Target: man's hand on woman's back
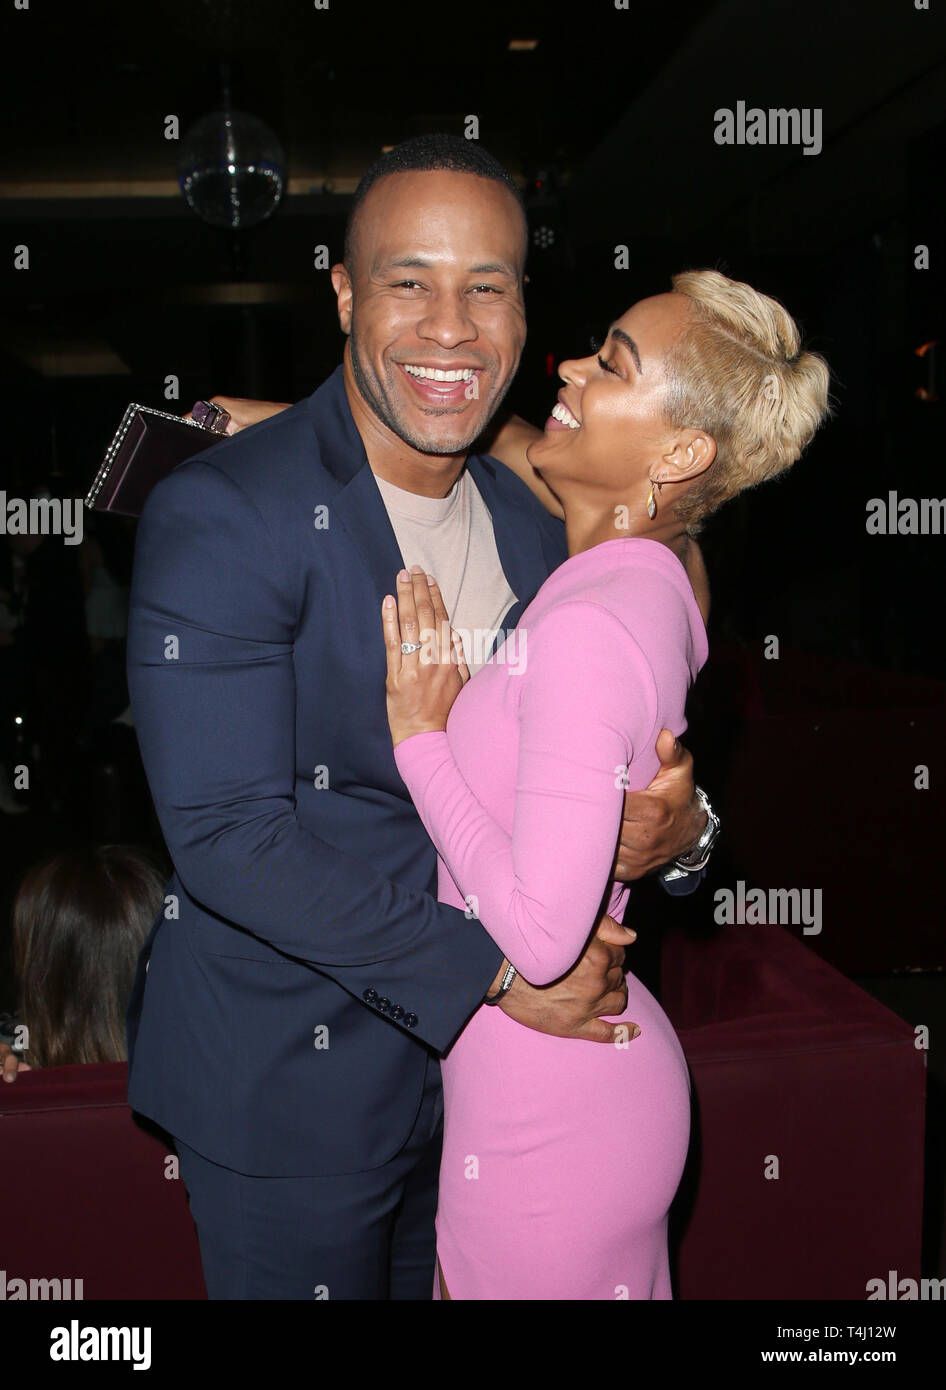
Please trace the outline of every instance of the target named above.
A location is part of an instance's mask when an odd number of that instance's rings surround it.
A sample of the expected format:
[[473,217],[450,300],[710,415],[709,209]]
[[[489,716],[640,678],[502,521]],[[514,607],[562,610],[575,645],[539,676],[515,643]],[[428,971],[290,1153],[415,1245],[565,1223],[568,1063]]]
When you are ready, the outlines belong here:
[[627,1023],[617,1024],[606,1021],[622,1014],[627,1005],[627,988],[623,969],[625,947],[636,939],[636,933],[603,914],[582,956],[569,973],[551,985],[535,988],[517,975],[512,986],[497,1007],[523,1026],[550,1035],[606,1043],[622,1042],[628,1038]]

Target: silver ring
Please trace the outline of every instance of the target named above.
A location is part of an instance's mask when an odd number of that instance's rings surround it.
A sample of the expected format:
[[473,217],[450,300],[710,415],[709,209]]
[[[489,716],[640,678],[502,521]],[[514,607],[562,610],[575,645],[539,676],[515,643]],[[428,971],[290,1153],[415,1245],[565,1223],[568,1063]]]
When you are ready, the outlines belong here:
[[401,642],[401,652],[406,655],[414,652],[420,649],[422,645],[421,643]]

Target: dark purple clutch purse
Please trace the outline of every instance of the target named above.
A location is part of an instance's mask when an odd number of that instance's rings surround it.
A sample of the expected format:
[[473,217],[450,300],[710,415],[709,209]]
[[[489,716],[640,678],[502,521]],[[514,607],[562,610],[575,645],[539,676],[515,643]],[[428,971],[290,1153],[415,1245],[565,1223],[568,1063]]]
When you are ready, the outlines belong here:
[[85,506],[91,510],[138,517],[152,488],[183,461],[218,442],[224,434],[229,414],[210,403],[201,402],[193,411],[203,419],[190,420],[136,403],[129,404],[85,499]]

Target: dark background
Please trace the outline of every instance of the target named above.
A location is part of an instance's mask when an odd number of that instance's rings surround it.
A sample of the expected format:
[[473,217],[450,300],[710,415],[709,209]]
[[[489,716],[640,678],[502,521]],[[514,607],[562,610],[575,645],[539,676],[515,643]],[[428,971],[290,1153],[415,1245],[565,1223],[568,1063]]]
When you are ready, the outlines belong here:
[[[327,271],[312,269],[316,244],[339,260],[350,191],[382,146],[430,129],[462,133],[467,115],[479,117],[481,141],[522,181],[530,206],[529,341],[510,403],[539,422],[555,398],[554,362],[578,353],[636,298],[668,288],[670,274],[688,266],[714,266],[783,300],[831,367],[836,416],[787,476],[727,506],[708,526],[704,543],[714,591],[710,663],[693,698],[690,747],[727,828],[707,884],[695,900],[671,905],[640,889],[655,918],[682,913],[696,931],[712,929],[714,888],[748,884],[823,890],[824,930],[807,944],[931,1034],[927,1264],[934,1269],[942,1215],[944,951],[942,896],[944,659],[941,583],[944,536],[868,536],[866,502],[892,489],[913,499],[944,496],[942,400],[946,23],[907,0],[866,5],[835,0],[724,0],[615,8],[611,0],[559,8],[510,1],[500,10],[284,0],[166,0],[159,4],[31,5],[27,11],[4,7],[0,168],[0,379],[4,428],[0,489],[20,497],[45,484],[60,496],[83,496],[127,402],[181,411],[212,392],[298,400],[335,367],[342,348]],[[19,715],[15,746],[33,774],[24,815],[0,814],[0,905],[5,923],[18,877],[40,852],[83,838],[159,842],[130,729],[112,722],[124,707],[120,653],[95,663],[84,631],[78,550],[49,538],[31,558],[28,624],[17,639],[27,672],[3,716]],[[179,144],[164,138],[165,116],[178,115],[181,131],[219,104],[224,63],[235,105],[265,120],[286,150],[290,190],[271,220],[237,235],[203,224],[186,205],[175,182]],[[746,105],[823,108],[823,151],[810,157],[799,147],[719,147],[713,140],[715,109]],[[94,526],[111,574],[128,582],[134,527],[110,517]],[[0,1007],[13,1006],[5,936]],[[13,270],[13,246],[29,245],[30,270]],[[916,245],[929,246],[930,270],[914,269]],[[179,401],[164,400],[167,375],[180,378]],[[630,269],[615,270],[615,246],[629,247]],[[929,791],[914,787],[917,766],[929,767]],[[764,640],[779,637],[779,660],[765,659]],[[538,39],[532,51],[509,51],[513,39]]]

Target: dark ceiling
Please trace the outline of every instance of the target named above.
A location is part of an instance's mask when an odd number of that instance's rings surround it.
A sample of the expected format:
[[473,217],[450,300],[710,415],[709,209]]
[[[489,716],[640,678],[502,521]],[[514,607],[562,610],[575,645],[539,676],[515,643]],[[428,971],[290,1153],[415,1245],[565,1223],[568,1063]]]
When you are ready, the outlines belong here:
[[[30,271],[0,270],[0,348],[9,372],[50,379],[130,376],[159,383],[168,371],[203,375],[233,328],[222,309],[241,313],[245,357],[260,355],[246,333],[267,334],[267,313],[292,329],[283,362],[267,343],[267,360],[307,381],[338,353],[324,277],[313,272],[312,247],[323,242],[337,258],[351,188],[382,146],[432,128],[462,132],[465,116],[478,115],[481,139],[527,186],[541,171],[544,191],[533,199],[533,225],[551,224],[558,235],[541,298],[559,306],[609,268],[613,245],[625,242],[650,280],[684,264],[719,263],[748,275],[766,254],[826,266],[853,240],[896,226],[917,240],[941,238],[942,164],[946,126],[946,31],[941,6],[917,12],[911,0],[869,6],[850,0],[670,0],[662,4],[597,0],[561,8],[513,0],[496,8],[286,0],[99,0],[95,5],[32,0],[24,11],[4,5],[1,98],[6,137],[0,146],[0,215],[6,244],[30,247]],[[178,143],[164,139],[164,118],[176,114],[182,130],[219,103],[223,70],[229,69],[233,103],[268,122],[286,149],[290,191],[271,220],[236,237],[202,223],[186,206],[175,181]],[[738,102],[823,108],[823,150],[815,159],[794,148],[721,148],[713,141],[714,110]],[[224,356],[230,389],[275,389]],[[924,200],[917,197],[917,168],[930,163]],[[512,40],[537,40],[532,51],[509,51]]]
[[[379,4],[334,0],[323,10],[306,0],[169,0],[148,4],[114,0],[53,6],[35,0],[31,11],[8,16],[3,104],[17,138],[3,143],[0,172],[3,183],[173,180],[175,151],[163,137],[163,117],[176,112],[184,127],[218,103],[221,59],[232,64],[232,102],[271,123],[287,150],[292,175],[315,185],[356,179],[383,145],[433,127],[460,129],[466,113],[480,114],[482,141],[518,172],[528,160],[555,161],[566,171],[582,161],[711,5],[710,0],[677,0],[671,5],[647,7],[646,19],[603,3],[557,12],[548,5],[511,0],[500,7]],[[533,51],[509,51],[510,40],[539,40]]]

